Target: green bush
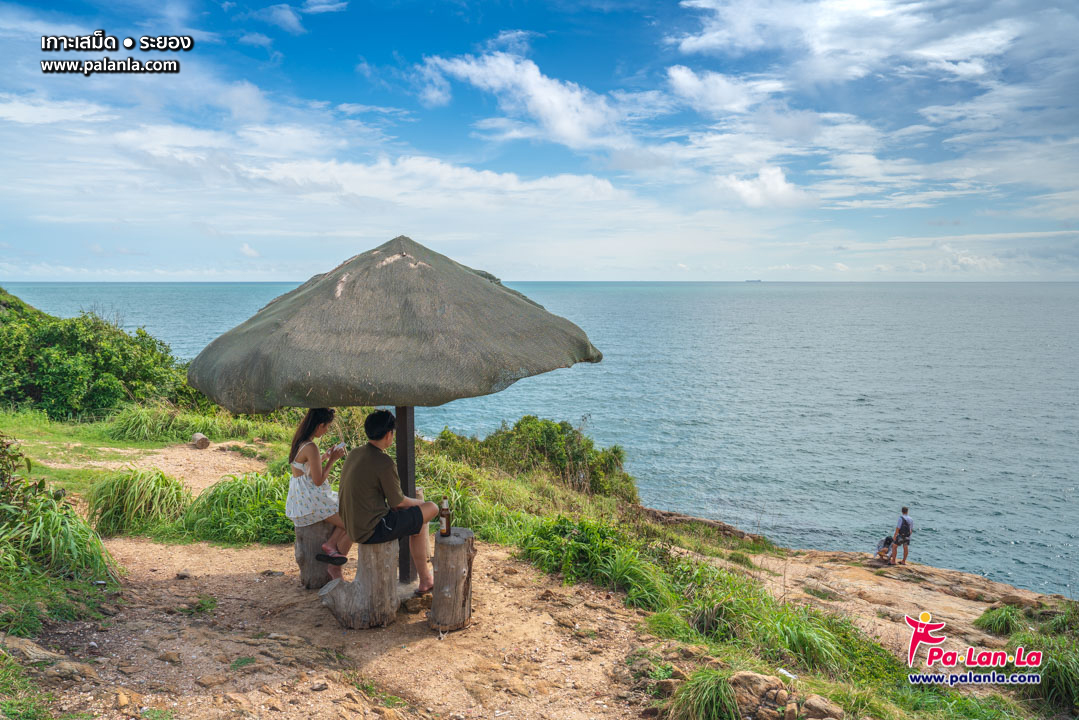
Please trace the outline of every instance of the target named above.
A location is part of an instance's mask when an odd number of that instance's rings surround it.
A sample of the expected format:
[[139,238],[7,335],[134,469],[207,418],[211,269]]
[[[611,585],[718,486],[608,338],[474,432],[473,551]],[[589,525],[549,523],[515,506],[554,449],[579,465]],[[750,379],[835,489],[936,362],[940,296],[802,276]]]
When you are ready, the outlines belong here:
[[187,384],[185,370],[172,356],[169,347],[140,328],[133,335],[93,313],[84,313],[77,317],[62,319],[39,312],[0,289],[0,403],[41,408],[54,418],[110,410],[124,403],[164,398],[186,404],[206,404],[205,399]]
[[972,623],[977,627],[997,635],[1006,637],[1019,630],[1023,625],[1023,618],[1019,609],[1008,604],[996,609],[988,609]]
[[105,536],[136,533],[174,522],[182,516],[191,502],[191,494],[179,480],[166,475],[156,468],[146,469],[129,468],[92,485],[87,497],[89,507],[88,515],[97,531]]
[[131,441],[148,441],[181,442],[188,441],[195,432],[202,433],[212,440],[219,441],[227,439],[259,437],[268,441],[286,441],[291,439],[294,428],[273,419],[257,416],[235,415],[221,409],[199,412],[187,410],[162,402],[154,402],[149,404],[128,405],[115,414],[109,421],[107,432],[113,439]]
[[289,485],[288,474],[277,475],[254,473],[244,475],[227,477],[203,491],[187,509],[182,521],[183,532],[196,539],[232,543],[244,543],[257,542],[269,544],[291,543],[294,539],[294,523],[283,514]]
[[1042,663],[1036,668],[1009,668],[1010,672],[1036,672],[1041,674],[1041,684],[1017,686],[1021,693],[1040,700],[1055,708],[1079,714],[1079,640],[1075,636],[1054,635],[1025,631],[1011,635],[1008,645],[1010,652],[1021,646],[1028,653],[1033,650],[1042,651]]
[[740,715],[735,699],[734,693],[725,674],[713,669],[704,669],[696,672],[684,683],[679,687],[670,704],[669,713],[670,720],[740,720]]
[[47,488],[43,480],[35,481],[21,473],[31,469],[13,439],[0,435],[0,599],[0,631],[26,636],[39,632],[43,616],[55,619],[74,619],[92,614],[100,600],[102,591],[92,581],[105,581],[110,587],[115,580],[110,558],[99,537],[64,498],[63,491]]
[[541,470],[554,474],[576,490],[621,498],[629,503],[639,501],[633,478],[624,472],[624,450],[619,446],[596,450],[593,440],[567,422],[558,422],[525,415],[510,428],[506,424],[483,439],[461,437],[444,428],[435,441],[434,448],[449,457],[479,466],[494,467],[513,474]]

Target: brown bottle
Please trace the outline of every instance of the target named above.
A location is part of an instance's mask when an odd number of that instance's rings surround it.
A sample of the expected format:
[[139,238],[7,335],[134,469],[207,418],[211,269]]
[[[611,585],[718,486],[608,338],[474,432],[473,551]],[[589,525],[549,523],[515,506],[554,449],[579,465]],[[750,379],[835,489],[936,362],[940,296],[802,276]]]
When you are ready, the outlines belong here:
[[447,537],[451,534],[450,530],[451,526],[451,517],[448,498],[444,497],[439,514],[440,518],[440,535],[443,537]]

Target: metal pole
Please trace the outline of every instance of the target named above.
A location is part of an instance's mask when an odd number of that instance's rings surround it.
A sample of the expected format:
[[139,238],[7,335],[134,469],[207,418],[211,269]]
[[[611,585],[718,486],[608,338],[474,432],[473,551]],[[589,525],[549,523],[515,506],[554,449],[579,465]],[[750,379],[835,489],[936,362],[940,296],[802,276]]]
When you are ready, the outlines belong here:
[[[397,406],[396,411],[396,452],[397,468],[403,494],[407,497],[415,497],[415,428],[414,407]],[[408,537],[399,539],[399,580],[402,584],[411,582],[413,574]]]

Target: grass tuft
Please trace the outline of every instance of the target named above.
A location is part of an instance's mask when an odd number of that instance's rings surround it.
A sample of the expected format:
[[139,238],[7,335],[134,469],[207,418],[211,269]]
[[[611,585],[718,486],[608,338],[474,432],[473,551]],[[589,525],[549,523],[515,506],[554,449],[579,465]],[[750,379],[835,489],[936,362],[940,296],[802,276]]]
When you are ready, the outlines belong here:
[[1023,625],[1023,618],[1020,610],[1013,606],[1005,605],[999,608],[988,609],[972,623],[977,627],[993,634],[1000,636],[1007,637],[1021,629]]
[[684,683],[679,687],[670,704],[669,713],[670,720],[740,720],[740,714],[734,696],[734,692],[729,683],[727,674],[711,669],[704,669],[696,672]]
[[191,495],[179,480],[166,475],[156,468],[146,469],[130,468],[92,485],[87,498],[89,506],[88,514],[96,530],[104,536],[110,536],[140,532],[156,526],[172,523],[181,517],[191,502]]
[[249,474],[227,477],[203,491],[185,512],[181,524],[183,533],[196,539],[228,543],[244,543],[257,542],[269,544],[291,543],[294,539],[294,524],[283,513],[289,485],[289,476],[258,473]]

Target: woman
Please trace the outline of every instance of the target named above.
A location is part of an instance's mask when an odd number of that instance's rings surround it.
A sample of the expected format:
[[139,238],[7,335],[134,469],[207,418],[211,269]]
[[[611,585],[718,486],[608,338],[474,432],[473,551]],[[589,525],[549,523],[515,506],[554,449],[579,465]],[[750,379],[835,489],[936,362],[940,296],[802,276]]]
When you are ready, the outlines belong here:
[[332,490],[329,476],[335,462],[346,454],[343,447],[337,445],[324,455],[320,453],[315,440],[323,436],[329,429],[334,419],[335,410],[327,408],[308,409],[293,437],[289,458],[292,473],[284,512],[298,528],[326,520],[336,527],[329,539],[321,546],[324,552],[316,556],[318,560],[329,563],[328,572],[331,578],[341,578],[340,566],[347,561],[346,555],[352,543],[345,531],[343,523],[338,513],[338,494]]

